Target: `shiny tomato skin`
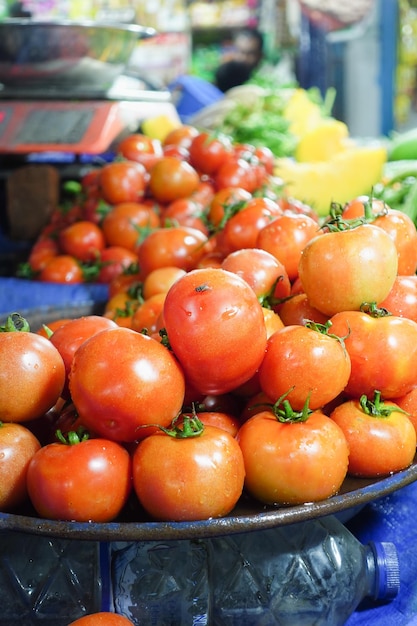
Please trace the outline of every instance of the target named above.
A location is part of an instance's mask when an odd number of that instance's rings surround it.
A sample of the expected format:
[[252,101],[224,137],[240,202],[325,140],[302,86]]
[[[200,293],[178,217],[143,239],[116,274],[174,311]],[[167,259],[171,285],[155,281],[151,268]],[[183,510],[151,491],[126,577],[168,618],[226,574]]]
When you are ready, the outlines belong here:
[[338,396],[345,388],[348,382],[351,371],[351,365],[349,356],[343,345],[338,339],[302,325],[293,325],[284,327],[269,337],[267,344],[265,356],[259,368],[259,380],[261,388],[270,398],[273,403],[285,394],[293,409],[301,411],[308,399],[310,409],[319,409]]
[[22,424],[14,423],[4,423],[0,422],[0,474],[8,480],[2,479],[0,486],[0,511],[11,510],[16,507],[22,505],[28,498],[26,483],[27,468],[30,460],[35,453],[40,449],[41,445],[39,441],[31,431]]
[[58,238],[61,251],[65,254],[70,255],[83,262],[93,261],[98,258],[100,252],[104,249],[106,242],[102,229],[96,224],[90,221],[84,220],[80,220],[68,226],[60,231]]
[[154,230],[143,240],[138,249],[138,255],[139,265],[145,277],[152,271],[158,268],[162,268],[168,266],[173,266],[188,271],[194,269],[205,254],[208,239],[206,235],[197,229],[186,226],[171,226],[173,227],[159,228]]
[[107,246],[101,253],[99,259],[99,272],[96,280],[100,283],[109,284],[117,277],[124,273],[131,270],[131,268],[137,266],[138,258],[137,253],[122,246]]
[[301,325],[305,325],[307,321],[312,321],[321,324],[325,324],[329,317],[311,306],[305,293],[300,293],[291,296],[283,302],[275,307],[273,307],[280,317],[284,325],[288,326],[297,324]]
[[349,450],[342,430],[331,420],[320,411],[314,411],[305,422],[281,423],[270,410],[264,410],[254,415],[244,422],[240,428],[237,437],[244,458],[246,475],[245,480],[245,490],[257,500],[265,504],[299,505],[304,503],[320,501],[335,495],[339,490],[347,473]]
[[160,157],[161,158],[163,154],[161,142],[146,135],[141,133],[132,133],[121,140],[117,146],[117,153],[130,161],[134,161],[142,164],[148,172]]
[[413,425],[409,419],[394,402],[385,402],[394,409],[390,415],[381,417],[370,415],[363,411],[358,400],[349,400],[339,405],[330,413],[330,418],[337,423],[344,433],[350,449],[348,472],[351,476],[370,477],[384,476],[404,469],[410,466],[416,453],[416,433]]
[[28,263],[32,272],[36,274],[41,271],[52,258],[58,255],[59,251],[58,242],[54,239],[49,237],[43,238],[37,240],[32,247],[28,259]]
[[264,355],[266,344],[266,330],[262,308],[252,288],[239,276],[225,270],[215,268],[193,270],[178,280],[170,289],[166,295],[164,310],[165,325],[169,341],[174,353],[182,365],[187,379],[195,389],[205,394],[219,394],[228,392],[251,378],[259,367]]
[[170,521],[191,521],[222,517],[228,514],[235,506],[242,493],[244,478],[244,466],[241,450],[235,438],[224,430],[206,425],[202,435],[188,438],[174,438],[161,432],[150,436],[140,442],[133,455],[133,481],[134,489],[143,507],[154,519]]
[[127,618],[122,615],[111,612],[100,612],[86,615],[71,622],[68,626],[134,626],[133,622],[132,622]]
[[349,230],[323,233],[310,240],[303,249],[298,269],[303,289],[307,295],[310,303],[313,307],[330,316],[340,311],[359,310],[364,302],[379,302],[387,296],[393,285],[397,274],[398,262],[397,250],[390,236],[379,227],[366,224]]
[[148,185],[150,192],[155,199],[162,203],[169,203],[180,198],[184,198],[189,196],[198,189],[200,181],[199,175],[192,165],[175,157],[163,156],[152,168],[150,172],[150,177]]
[[395,280],[392,288],[386,298],[382,301],[378,303],[378,306],[386,309],[393,315],[410,319],[417,323],[417,275],[398,275]]
[[27,474],[27,486],[30,499],[36,511],[42,518],[83,522],[107,522],[113,520],[120,512],[126,503],[131,490],[131,460],[128,451],[116,442],[98,438],[93,438],[73,444],[52,443],[42,447],[32,458],[29,464]]
[[405,394],[417,385],[417,323],[411,320],[394,316],[374,317],[359,311],[343,311],[330,318],[332,333],[344,339],[344,344],[351,361],[351,375],[344,391],[351,397],[358,398],[364,394],[370,397],[376,389],[381,392],[382,398],[394,398]]
[[79,261],[73,256],[65,254],[59,254],[50,258],[41,270],[37,278],[40,282],[46,282],[72,284],[79,284],[84,282],[84,275]]
[[193,139],[199,134],[199,130],[195,126],[188,124],[184,124],[170,131],[165,137],[162,142],[163,146],[178,146],[186,148],[188,150],[190,146]]
[[156,340],[127,328],[120,328],[100,332],[82,344],[74,354],[69,383],[72,400],[85,424],[100,436],[117,441],[127,442],[142,438],[153,429],[140,428],[149,424],[159,424],[166,427],[178,413],[183,403],[185,388],[184,376],[181,367],[169,350]]
[[407,393],[401,396],[394,398],[393,400],[397,406],[401,409],[406,412],[407,416],[412,423],[417,434],[417,387],[415,387]]
[[103,166],[100,172],[99,182],[101,195],[105,201],[111,204],[116,204],[124,202],[138,201],[143,198],[145,192],[147,179],[145,167],[141,164],[133,161],[122,160],[124,161],[114,161]]
[[0,336],[0,417],[3,422],[26,422],[41,416],[54,406],[58,400],[63,390],[65,379],[65,368],[63,360],[57,349],[51,344],[49,340],[35,333],[29,332],[2,332]]
[[101,228],[105,237],[108,246],[121,246],[135,252],[140,242],[148,233],[152,229],[160,226],[160,219],[158,214],[149,204],[137,202],[126,202],[115,205],[113,208],[103,219],[101,223]]
[[258,173],[256,168],[242,158],[229,158],[226,162],[222,164],[215,174],[214,179],[215,185],[218,190],[231,187],[239,187],[245,189],[250,193],[255,192],[259,185]]
[[224,136],[217,136],[208,132],[203,131],[194,137],[189,147],[190,163],[195,167],[198,172],[211,176],[215,174],[226,161],[232,157],[233,153],[232,143],[228,137]]

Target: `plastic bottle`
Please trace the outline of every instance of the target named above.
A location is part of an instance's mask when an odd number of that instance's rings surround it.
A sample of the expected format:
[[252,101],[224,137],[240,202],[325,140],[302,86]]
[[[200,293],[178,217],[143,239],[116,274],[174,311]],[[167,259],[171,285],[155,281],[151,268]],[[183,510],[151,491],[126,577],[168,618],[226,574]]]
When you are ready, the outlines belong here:
[[304,626],[342,626],[364,598],[387,601],[395,597],[399,589],[399,573],[397,553],[393,543],[371,543],[363,546],[336,517],[330,516],[324,518],[271,529],[202,540],[185,540],[162,542],[140,542],[119,547],[113,551],[112,560],[113,597],[115,610],[129,618],[139,626],[194,626],[199,625],[222,626]]

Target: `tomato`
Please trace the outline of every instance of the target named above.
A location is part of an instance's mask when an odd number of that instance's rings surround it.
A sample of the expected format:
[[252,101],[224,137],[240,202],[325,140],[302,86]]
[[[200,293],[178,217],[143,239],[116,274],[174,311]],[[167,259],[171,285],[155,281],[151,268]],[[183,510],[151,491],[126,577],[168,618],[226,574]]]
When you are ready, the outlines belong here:
[[133,622],[132,622],[127,618],[119,614],[108,612],[99,612],[84,616],[75,620],[71,622],[68,626],[134,626]]
[[210,176],[214,175],[227,160],[231,158],[233,151],[231,140],[226,136],[203,131],[193,138],[192,142],[189,146],[190,160],[191,165],[199,172]]
[[266,331],[262,308],[252,288],[240,277],[224,269],[195,269],[177,280],[166,295],[164,310],[165,325],[169,341],[174,353],[184,369],[187,379],[197,390],[206,394],[216,394],[225,393],[250,379],[258,368],[263,358],[266,345]]
[[408,418],[394,402],[381,402],[378,394],[376,394],[376,401],[371,403],[365,395],[361,400],[353,399],[342,403],[333,410],[330,417],[344,432],[350,450],[349,459],[348,473],[355,476],[372,477],[387,475],[406,468],[412,463],[416,450],[416,432],[411,422]]
[[124,160],[125,161],[114,161],[107,164],[101,168],[99,181],[101,194],[104,199],[111,204],[116,204],[124,202],[135,202],[143,198],[145,192],[147,179],[146,176],[146,171],[143,165],[137,162]]
[[185,270],[174,266],[164,266],[166,267],[157,268],[149,273],[145,278],[143,282],[143,297],[146,299],[154,295],[161,293],[167,293],[172,284],[181,277],[185,275]]
[[82,343],[95,334],[104,330],[117,327],[116,323],[102,316],[94,315],[89,315],[74,319],[59,327],[50,337],[51,342],[59,352],[64,362],[66,374],[66,382],[63,392],[67,396],[69,395],[68,382],[68,378],[74,354]]
[[234,437],[236,436],[240,426],[240,422],[238,418],[231,414],[219,411],[210,411],[206,410],[202,411],[197,410],[195,413],[189,413],[191,414],[184,413],[184,415],[195,416],[201,421],[204,426],[212,426],[224,430]]
[[342,214],[344,218],[349,219],[366,215],[369,222],[381,228],[387,232],[393,240],[396,246],[398,255],[398,274],[403,275],[414,275],[417,269],[417,231],[414,222],[408,215],[401,211],[392,209],[386,205],[383,201],[365,196],[360,196],[347,203],[343,209]]
[[393,399],[394,403],[402,410],[406,412],[407,416],[412,423],[417,434],[417,387],[415,387],[407,393],[399,397]]
[[208,235],[208,230],[202,206],[191,197],[186,198],[182,198],[175,200],[167,206],[163,212],[161,221],[164,226],[181,225],[192,227],[201,230],[204,234]]
[[159,226],[160,222],[159,216],[149,204],[134,202],[125,202],[115,205],[113,208],[104,218],[101,225],[106,241],[109,246],[121,246],[133,251],[136,250],[142,239],[146,237],[150,230]]
[[279,315],[273,310],[264,306],[262,309],[263,312],[265,325],[267,333],[267,338],[268,338],[277,331],[282,329],[285,326]]
[[220,247],[225,254],[229,254],[234,251],[244,248],[253,248],[258,247],[257,242],[259,232],[266,226],[270,224],[277,216],[281,214],[281,210],[275,201],[269,199],[264,197],[254,197],[238,208],[237,212],[229,217],[226,222],[221,233],[220,240]]
[[292,325],[287,326],[270,336],[267,343],[266,353],[259,369],[259,381],[262,390],[275,402],[284,394],[295,410],[301,410],[308,399],[310,409],[317,409],[322,407],[340,394],[348,382],[351,370],[350,358],[341,341],[326,331],[317,330],[315,326]]
[[27,468],[30,460],[35,453],[41,448],[40,442],[30,430],[21,424],[13,423],[4,423],[0,422],[0,474],[5,478],[1,481],[0,488],[0,511],[10,510],[25,503],[28,497],[26,483]]
[[142,292],[142,274],[136,265],[129,266],[120,274],[119,274],[112,279],[108,286],[108,291],[109,299],[117,294],[122,293],[139,297]]
[[82,220],[74,223],[61,230],[58,237],[59,247],[64,254],[70,255],[83,262],[92,261],[98,257],[100,252],[104,249],[106,242],[102,229],[92,221]]
[[146,135],[139,133],[133,133],[123,138],[118,144],[116,148],[117,153],[130,161],[140,162],[148,172],[158,159],[162,157],[163,153],[161,142]]
[[285,267],[289,278],[292,282],[298,275],[298,267],[303,249],[310,240],[318,234],[318,226],[315,220],[307,215],[290,213],[286,213],[277,216],[276,219],[272,220],[259,231],[255,244],[259,248],[264,249],[277,258]]
[[410,319],[417,323],[417,275],[404,276],[398,275],[395,280],[392,288],[385,299],[378,303],[378,306],[386,309],[393,315]]
[[245,490],[257,500],[266,504],[300,505],[304,503],[320,501],[330,497],[338,492],[347,473],[349,450],[344,434],[338,425],[320,411],[313,412],[303,421],[280,421],[272,410],[265,410],[251,417],[241,425],[237,438],[242,451],[245,465]]
[[80,416],[88,427],[101,436],[118,441],[133,441],[147,435],[151,429],[140,428],[148,424],[169,425],[181,408],[184,397],[185,385],[183,372],[173,355],[158,341],[127,328],[118,328],[98,333],[82,344],[75,353],[70,374],[70,390],[72,399]]
[[133,486],[140,503],[153,519],[171,521],[186,521],[203,520],[225,516],[234,508],[242,493],[244,478],[244,467],[242,453],[236,439],[226,431],[212,426],[204,426],[200,435],[189,437],[174,437],[162,432],[151,435],[140,442],[133,455]]
[[56,320],[55,320],[42,325],[41,327],[33,331],[38,334],[49,339],[50,335],[56,330],[71,320],[73,318],[61,318]]
[[256,248],[243,248],[233,252],[226,256],[222,262],[221,267],[224,269],[235,273],[241,277],[251,286],[261,303],[268,300],[268,297],[274,292],[276,298],[279,290],[279,297],[285,298],[289,296],[291,287],[290,282],[285,267],[271,254],[264,250]]
[[229,158],[226,162],[225,161],[215,173],[214,178],[215,185],[218,190],[227,187],[239,187],[247,190],[248,192],[253,193],[259,186],[258,172],[255,167],[243,159],[241,158]]
[[44,266],[37,277],[39,281],[44,282],[75,284],[84,283],[84,275],[79,261],[74,256],[63,254],[59,254],[52,257]]
[[131,272],[134,267],[137,272],[138,257],[136,253],[121,246],[108,246],[100,253],[99,264],[100,268],[97,278],[97,282],[102,283],[110,283],[117,277],[127,271]]
[[350,229],[323,233],[310,240],[303,249],[299,265],[299,274],[303,288],[312,306],[330,317],[339,311],[358,310],[364,302],[380,302],[387,296],[393,285],[397,274],[398,262],[396,247],[390,236],[380,228],[369,224]]
[[5,422],[26,422],[41,416],[54,406],[58,400],[63,390],[65,379],[65,367],[61,355],[49,340],[35,333],[20,331],[13,332],[0,332],[0,392],[1,420]]
[[197,171],[186,161],[180,160],[174,157],[164,156],[151,168],[149,183],[149,191],[156,200],[163,203],[168,203],[180,198],[184,198],[189,196],[198,189],[200,180]]
[[195,126],[188,124],[182,124],[182,125],[172,130],[167,134],[162,142],[163,146],[172,146],[172,145],[184,147],[188,150],[193,139],[199,134],[199,130]]
[[164,307],[165,297],[165,293],[156,293],[148,298],[143,302],[138,305],[132,316],[131,323],[131,328],[138,332],[143,332],[145,329],[148,334],[157,333],[157,325]]
[[28,261],[31,271],[36,274],[41,271],[52,258],[58,255],[59,251],[58,242],[54,239],[48,237],[37,240],[32,247],[29,254]]
[[328,320],[328,316],[311,306],[305,293],[299,293],[290,297],[280,304],[274,307],[285,326],[296,325],[305,325],[307,321],[317,322],[319,324],[325,324]]
[[350,378],[345,390],[348,395],[358,398],[363,394],[370,396],[378,389],[385,399],[403,395],[417,385],[417,323],[409,319],[392,316],[375,317],[367,313],[359,311],[343,311],[331,317],[331,332],[340,337],[344,337],[344,345],[350,357],[352,367]]
[[138,249],[138,258],[140,267],[145,277],[152,271],[156,269],[168,266],[174,266],[187,271],[195,268],[205,253],[205,248],[207,241],[207,236],[199,230],[184,226],[173,226],[153,230],[144,240],[140,245]]
[[69,443],[51,443],[40,448],[30,460],[27,471],[27,487],[30,501],[41,518],[83,522],[107,522],[115,519],[126,503],[131,490],[131,460],[128,451],[116,442],[98,438],[93,438]]
[[231,211],[235,212],[234,209],[235,205],[242,206],[247,203],[245,202],[250,200],[252,196],[250,192],[240,187],[225,187],[215,192],[210,204],[208,215],[210,223],[215,227],[221,226],[226,215],[229,215]]

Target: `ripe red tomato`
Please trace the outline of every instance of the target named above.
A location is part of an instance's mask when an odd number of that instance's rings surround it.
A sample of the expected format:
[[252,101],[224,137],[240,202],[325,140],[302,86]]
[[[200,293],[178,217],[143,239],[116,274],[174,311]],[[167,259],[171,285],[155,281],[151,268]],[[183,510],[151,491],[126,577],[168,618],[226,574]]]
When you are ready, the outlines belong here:
[[410,319],[417,323],[417,275],[405,275],[407,276],[398,275],[395,280],[392,288],[386,298],[379,303],[378,306],[386,309],[393,315]]
[[140,133],[133,133],[122,139],[117,146],[116,150],[118,154],[123,156],[127,160],[141,163],[148,172],[157,161],[157,160],[163,156],[162,145],[160,141]]
[[352,367],[350,377],[344,393],[357,398],[364,394],[370,397],[377,389],[385,399],[403,395],[417,385],[417,323],[409,319],[392,316],[375,317],[367,313],[359,311],[343,311],[331,317],[331,332],[340,337],[344,337],[344,345],[350,357]]
[[4,423],[0,422],[0,473],[4,478],[0,484],[0,511],[11,510],[16,507],[22,505],[28,498],[26,483],[27,468],[30,460],[35,453],[40,449],[41,445],[39,441],[31,431],[23,425],[15,423]]
[[99,271],[96,280],[100,283],[110,284],[116,277],[127,272],[127,270],[131,271],[135,267],[137,272],[138,257],[136,253],[122,246],[108,246],[101,252],[99,260]]
[[162,224],[164,226],[175,226],[179,225],[188,226],[200,230],[206,235],[208,235],[208,229],[202,205],[194,200],[192,196],[185,198],[179,198],[171,203],[163,210],[161,218]]
[[149,187],[149,191],[156,200],[163,203],[169,203],[180,198],[184,198],[189,196],[198,189],[200,180],[197,171],[186,161],[180,160],[174,157],[164,156],[153,166],[150,172]]
[[40,238],[35,242],[29,253],[28,261],[31,271],[36,274],[42,270],[51,259],[59,254],[59,248],[56,239],[48,238]]
[[156,211],[148,204],[137,202],[126,202],[115,205],[113,208],[104,218],[101,225],[108,246],[119,246],[127,248],[128,250],[135,251],[140,243],[152,229],[160,226],[160,218]]
[[72,399],[82,420],[91,430],[108,439],[127,442],[138,440],[153,431],[141,427],[151,424],[169,425],[181,408],[183,402],[185,389],[184,375],[179,364],[169,350],[156,340],[126,328],[101,331],[82,344],[74,354],[70,377],[70,390]]
[[355,476],[372,477],[387,475],[406,468],[412,463],[416,450],[416,433],[414,427],[409,419],[394,402],[381,402],[378,393],[375,401],[371,403],[365,395],[360,400],[352,399],[337,406],[330,414],[330,418],[336,422],[344,433],[350,449],[348,473]]
[[407,416],[412,423],[417,434],[417,387],[415,387],[407,393],[399,397],[394,398],[393,400],[397,406],[401,409],[406,412]]
[[325,324],[328,320],[328,316],[311,306],[305,293],[300,293],[291,296],[283,302],[275,307],[274,308],[285,326],[296,325],[294,324],[305,325],[307,321],[317,322],[319,324]]
[[188,437],[174,437],[162,432],[151,435],[140,442],[133,455],[133,485],[139,501],[153,519],[171,521],[189,521],[210,519],[225,516],[234,508],[242,493],[244,478],[244,467],[242,453],[236,439],[226,431],[212,426],[204,426],[200,435]]
[[99,612],[84,616],[71,622],[68,626],[134,626],[133,622],[132,622],[127,618],[119,614],[114,613],[110,612]]
[[71,443],[53,443],[45,445],[32,457],[27,470],[27,486],[29,497],[36,511],[42,518],[83,522],[107,522],[116,518],[126,503],[131,490],[131,460],[128,451],[116,442],[98,438],[93,438]]
[[164,266],[166,267],[157,268],[149,273],[144,280],[143,283],[142,295],[145,300],[154,295],[162,293],[167,293],[172,284],[186,273],[183,269],[173,266]]
[[139,265],[145,278],[151,271],[168,266],[174,266],[186,271],[193,270],[206,252],[207,236],[199,230],[185,226],[173,226],[153,230],[143,241],[138,248],[138,255]]
[[209,221],[213,227],[221,227],[226,216],[230,215],[230,211],[235,211],[235,206],[243,206],[252,197],[249,191],[240,187],[225,187],[215,192],[210,204],[208,212]]
[[1,420],[5,422],[25,422],[40,417],[55,405],[63,390],[65,379],[65,368],[63,360],[57,349],[51,343],[48,339],[32,332],[17,331],[13,332],[0,332],[0,394]]
[[190,159],[190,163],[198,172],[211,176],[215,174],[226,161],[232,157],[233,153],[233,149],[231,141],[228,137],[203,131],[194,137],[189,147]]
[[183,124],[180,126],[172,130],[167,134],[162,142],[163,146],[171,146],[173,145],[183,147],[188,150],[190,146],[192,141],[199,133],[198,129],[192,125],[187,124]]
[[369,224],[350,229],[323,233],[310,240],[305,246],[302,252],[299,265],[299,274],[303,288],[308,297],[310,303],[313,307],[330,316],[340,311],[359,310],[364,302],[380,302],[387,296],[393,285],[397,274],[398,262],[397,250],[390,236],[380,228]]
[[226,187],[239,187],[247,190],[248,192],[253,193],[259,186],[258,172],[255,166],[241,158],[230,157],[229,159],[224,162],[214,174],[215,187],[219,190]]
[[102,197],[111,204],[118,204],[124,202],[136,202],[143,198],[145,192],[147,179],[145,167],[141,164],[133,161],[114,161],[107,164],[101,168],[99,180],[100,190]]
[[42,282],[47,282],[73,284],[84,283],[84,275],[79,261],[71,255],[59,254],[50,258],[41,270],[37,278]]
[[225,393],[245,382],[253,376],[262,361],[266,345],[266,330],[262,308],[252,288],[242,278],[223,269],[195,269],[177,280],[166,295],[164,310],[165,325],[169,341],[174,353],[184,369],[187,379],[195,389],[205,394],[216,394]]
[[259,501],[266,504],[296,505],[323,500],[337,494],[347,473],[349,449],[343,432],[337,424],[320,411],[313,412],[303,421],[280,421],[270,409],[256,414],[243,423],[238,432],[237,439],[241,448],[245,464],[245,490]]
[[338,396],[344,389],[348,382],[351,370],[350,358],[342,342],[334,336],[311,327],[300,325],[287,326],[270,336],[267,343],[266,353],[259,369],[259,380],[261,388],[271,399],[273,403],[286,394],[286,398],[295,410],[301,410],[308,399],[310,409],[319,409]]
[[93,261],[98,258],[100,252],[104,249],[106,242],[104,234],[101,228],[93,222],[85,220],[74,222],[74,223],[59,231],[58,239],[60,248],[63,253],[74,257],[83,262]]

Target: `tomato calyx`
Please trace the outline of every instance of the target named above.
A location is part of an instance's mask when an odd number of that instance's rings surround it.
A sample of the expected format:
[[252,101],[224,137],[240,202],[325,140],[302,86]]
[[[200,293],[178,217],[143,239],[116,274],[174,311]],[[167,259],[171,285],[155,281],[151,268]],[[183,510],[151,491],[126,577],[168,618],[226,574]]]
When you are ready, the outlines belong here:
[[[204,425],[195,412],[194,408],[192,414],[179,414],[172,422],[170,428],[166,428],[160,425],[151,425],[156,427],[167,435],[176,439],[185,439],[194,438],[202,435],[204,431]],[[178,423],[179,419],[182,422]]]
[[81,425],[76,431],[68,431],[65,436],[59,428],[55,433],[55,437],[57,438],[58,442],[63,444],[72,446],[83,442],[89,440],[90,436],[89,432]]
[[333,202],[331,205],[329,213],[329,217],[321,227],[329,232],[341,232],[351,230],[369,223],[369,219],[366,215],[366,208],[364,204],[365,215],[360,217],[348,219],[343,217],[343,208],[340,204]]
[[22,316],[18,313],[14,312],[8,316],[5,324],[0,326],[0,332],[30,332],[30,326],[27,320]]
[[367,395],[364,394],[360,397],[359,402],[361,408],[364,413],[372,417],[381,418],[385,418],[390,416],[394,412],[399,412],[409,416],[407,412],[398,406],[395,406],[387,404],[381,399],[381,392],[375,389],[374,395],[374,399],[370,400]]
[[294,410],[291,405],[290,401],[286,399],[287,395],[293,390],[293,387],[286,392],[286,393],[279,397],[275,403],[268,404],[262,403],[262,406],[268,406],[277,420],[282,423],[292,423],[305,422],[313,412],[313,410],[309,408],[309,398],[308,396],[301,410]]
[[378,307],[376,302],[364,302],[360,307],[360,311],[369,315],[374,318],[386,317],[392,315],[390,311],[383,307]]
[[332,338],[338,341],[343,345],[345,340],[350,334],[350,329],[347,335],[341,337],[335,334],[329,332],[330,328],[331,328],[332,324],[331,320],[326,321],[324,324],[316,322],[312,320],[306,319],[305,322],[305,327],[320,333],[321,334]]

